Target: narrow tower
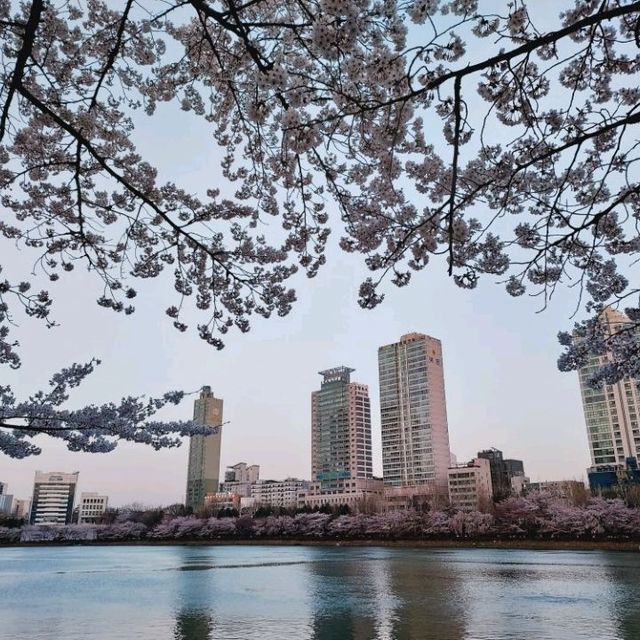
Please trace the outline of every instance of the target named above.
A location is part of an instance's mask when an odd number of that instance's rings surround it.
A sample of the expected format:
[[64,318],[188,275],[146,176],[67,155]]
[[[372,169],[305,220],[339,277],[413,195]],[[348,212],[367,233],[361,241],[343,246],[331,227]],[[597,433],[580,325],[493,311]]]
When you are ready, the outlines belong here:
[[223,400],[214,396],[209,386],[204,386],[199,397],[194,404],[194,421],[203,424],[218,426],[217,432],[209,436],[195,435],[190,438],[186,499],[186,505],[194,509],[201,507],[204,503],[206,494],[216,493],[219,487],[220,471],[220,458],[222,427]]
[[320,390],[312,392],[312,479],[321,482],[324,489],[334,485],[341,485],[343,480],[372,477],[371,427],[370,404],[367,386],[350,381],[350,374],[355,370],[341,366],[319,372],[323,377]]

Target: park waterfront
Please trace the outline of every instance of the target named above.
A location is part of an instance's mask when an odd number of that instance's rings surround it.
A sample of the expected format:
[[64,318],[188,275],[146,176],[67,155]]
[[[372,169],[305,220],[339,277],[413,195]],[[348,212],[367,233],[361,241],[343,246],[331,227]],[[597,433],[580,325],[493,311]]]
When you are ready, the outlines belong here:
[[640,509],[629,505],[620,499],[593,498],[580,507],[570,505],[543,493],[523,498],[510,498],[496,504],[492,513],[432,510],[423,512],[409,510],[375,514],[342,514],[317,512],[260,516],[220,517],[202,517],[178,515],[168,510],[158,509],[143,511],[121,510],[111,524],[52,526],[24,526],[0,527],[0,545],[55,543],[60,544],[94,543],[178,544],[194,544],[239,543],[385,545],[414,546],[468,546],[524,548],[591,549],[597,548],[636,550],[640,549]]

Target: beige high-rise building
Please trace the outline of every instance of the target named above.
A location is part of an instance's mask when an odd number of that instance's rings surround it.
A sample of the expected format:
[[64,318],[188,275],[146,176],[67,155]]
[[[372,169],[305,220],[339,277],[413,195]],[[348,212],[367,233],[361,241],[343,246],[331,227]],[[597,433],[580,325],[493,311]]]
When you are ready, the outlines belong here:
[[[609,355],[591,357],[587,365],[579,370],[580,386],[592,464],[595,468],[612,465],[624,465],[627,458],[634,457],[640,460],[640,395],[638,391],[638,380],[633,378],[624,378],[614,384],[607,384],[595,389],[589,386],[589,380],[596,370],[609,361]],[[610,333],[614,333],[630,322],[626,315],[615,310],[608,308],[602,312],[600,319]]]
[[218,493],[220,477],[220,457],[223,409],[223,400],[214,396],[209,386],[204,386],[199,397],[194,404],[194,421],[204,424],[218,426],[217,432],[208,436],[198,435],[192,436],[190,441],[186,497],[186,505],[196,509],[204,505],[206,495]]
[[450,455],[441,341],[421,333],[411,333],[401,337],[399,342],[380,347],[378,352],[384,485],[390,488],[422,487],[426,494],[431,492],[447,496],[447,470],[450,464]]

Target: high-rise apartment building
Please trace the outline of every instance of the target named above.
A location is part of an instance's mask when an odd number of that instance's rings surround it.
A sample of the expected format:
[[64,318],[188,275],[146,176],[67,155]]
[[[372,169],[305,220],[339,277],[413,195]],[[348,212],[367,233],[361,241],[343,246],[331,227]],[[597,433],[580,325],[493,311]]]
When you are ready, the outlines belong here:
[[79,473],[45,472],[36,471],[30,516],[30,524],[51,524],[62,525],[72,523],[73,508]]
[[434,492],[447,495],[447,472],[450,462],[450,455],[443,367],[442,347],[440,340],[418,333],[411,333],[401,337],[399,342],[380,347],[378,351],[382,440],[383,472],[385,485],[398,488],[430,485]]
[[372,477],[371,415],[368,386],[350,381],[350,375],[354,370],[343,366],[319,372],[323,377],[320,390],[312,392],[312,480],[323,483],[323,488],[330,487],[337,482],[348,479]]
[[191,437],[190,442],[187,479],[186,504],[195,509],[204,505],[206,495],[218,492],[220,476],[220,455],[222,428],[223,400],[214,396],[209,386],[204,386],[199,397],[194,404],[194,421],[203,424],[218,426],[217,432],[210,435],[195,435]]
[[[640,398],[637,379],[625,378],[613,384],[605,384],[598,388],[592,388],[589,384],[589,380],[596,370],[610,360],[608,355],[601,356],[593,355],[585,366],[579,370],[580,386],[587,431],[592,464],[594,468],[601,469],[608,466],[625,467],[628,458],[640,459]],[[630,322],[626,315],[607,307],[602,313],[600,319],[606,330],[612,335]]]
[[346,504],[357,509],[360,503],[382,493],[382,481],[373,478],[372,459],[370,403],[367,386],[350,380],[350,376],[354,369],[341,366],[319,372],[323,377],[320,390],[312,392],[311,402],[312,408],[312,481],[307,491],[300,495],[299,505],[313,506]]

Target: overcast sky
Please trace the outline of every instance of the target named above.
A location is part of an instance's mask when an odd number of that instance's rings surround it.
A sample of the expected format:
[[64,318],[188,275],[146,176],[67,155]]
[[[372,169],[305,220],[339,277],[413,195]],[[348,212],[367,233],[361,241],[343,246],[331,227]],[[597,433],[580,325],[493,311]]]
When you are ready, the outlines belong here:
[[[584,478],[589,457],[577,375],[557,372],[557,331],[571,327],[576,298],[564,289],[541,314],[537,299],[510,299],[502,287],[487,279],[473,292],[457,290],[441,263],[414,277],[410,286],[401,290],[388,286],[386,301],[374,311],[363,311],[357,304],[357,289],[366,272],[359,257],[345,255],[335,249],[340,233],[333,234],[329,263],[314,280],[297,279],[299,300],[289,317],[254,321],[250,334],[228,334],[226,348],[221,353],[203,343],[194,332],[176,333],[163,309],[175,302],[171,285],[164,281],[133,283],[138,289],[137,312],[131,317],[118,316],[94,304],[101,291],[96,280],[79,270],[48,287],[55,298],[54,317],[62,326],[47,331],[39,322],[20,318],[21,326],[11,333],[21,341],[22,368],[18,371],[0,370],[1,380],[13,383],[17,392],[27,394],[46,382],[50,374],[66,364],[96,356],[104,363],[73,396],[73,404],[117,400],[124,394],[160,394],[169,389],[195,390],[206,384],[224,401],[225,425],[222,438],[222,468],[240,461],[261,465],[261,478],[310,477],[310,394],[321,383],[317,371],[341,364],[356,368],[352,379],[369,385],[372,402],[374,472],[382,474],[377,373],[377,348],[415,330],[442,340],[451,448],[461,462],[471,458],[481,449],[496,446],[508,457],[522,458],[531,480]],[[109,455],[68,453],[62,445],[41,437],[42,456],[15,461],[0,454],[0,478],[17,498],[30,497],[34,471],[80,471],[80,490],[106,492],[114,505],[137,501],[153,505],[184,500],[188,446],[159,453],[141,445],[122,445]],[[225,185],[218,179],[218,158],[208,133],[192,116],[176,116],[163,107],[158,116],[144,122],[136,134],[138,142],[159,166],[164,176],[194,190]],[[36,256],[32,253],[16,254],[10,242],[0,244],[5,277],[23,280]],[[169,417],[191,418],[191,399],[163,415]]]

